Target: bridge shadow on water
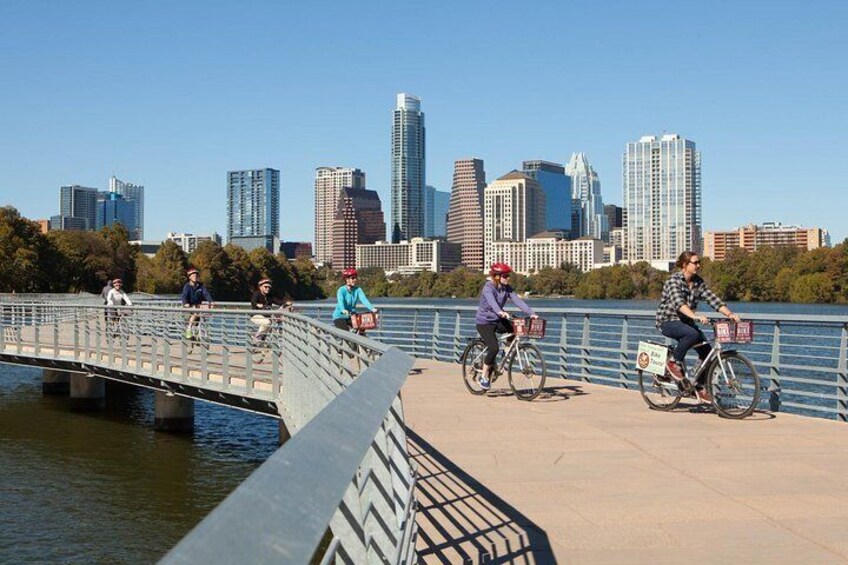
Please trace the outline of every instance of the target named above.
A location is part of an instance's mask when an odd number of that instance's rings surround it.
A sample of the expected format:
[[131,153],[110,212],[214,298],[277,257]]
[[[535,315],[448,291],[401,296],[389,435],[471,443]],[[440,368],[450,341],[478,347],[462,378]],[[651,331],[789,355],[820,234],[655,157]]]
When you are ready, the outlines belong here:
[[417,522],[419,526],[417,549],[420,563],[446,564],[507,563],[540,564],[556,563],[547,534],[531,520],[453,463],[433,446],[409,428],[407,434],[411,458],[417,463],[419,476],[417,488],[418,508]]

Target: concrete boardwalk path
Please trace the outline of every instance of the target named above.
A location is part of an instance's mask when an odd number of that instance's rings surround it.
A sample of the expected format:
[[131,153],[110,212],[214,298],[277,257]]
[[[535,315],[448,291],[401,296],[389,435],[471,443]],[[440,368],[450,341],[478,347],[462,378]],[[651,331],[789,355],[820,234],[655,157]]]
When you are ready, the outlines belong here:
[[843,423],[782,414],[757,413],[743,421],[725,420],[691,403],[669,413],[650,411],[637,392],[556,379],[549,380],[546,392],[532,403],[514,399],[504,376],[486,398],[466,393],[457,365],[419,360],[403,391],[405,415],[410,432],[411,451],[419,466],[419,552],[423,563],[495,562],[500,563],[848,563],[848,426]]

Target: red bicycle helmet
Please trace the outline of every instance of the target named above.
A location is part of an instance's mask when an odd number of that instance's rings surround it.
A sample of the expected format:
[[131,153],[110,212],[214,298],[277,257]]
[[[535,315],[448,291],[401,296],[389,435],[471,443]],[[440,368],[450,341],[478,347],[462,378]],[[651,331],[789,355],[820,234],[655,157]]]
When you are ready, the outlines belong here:
[[199,271],[195,268],[190,268],[191,269],[188,269],[186,274],[189,278],[192,274],[198,274],[199,276]]
[[358,277],[358,273],[356,269],[354,268],[347,268],[342,271],[342,275],[344,279],[345,278]]
[[268,286],[272,286],[272,282],[270,278],[265,278],[259,281],[257,286],[260,287],[267,285]]
[[122,279],[118,278],[112,281],[112,285],[114,286],[120,284],[122,285],[123,283]]
[[498,263],[496,262],[491,265],[489,272],[489,276],[509,274],[513,271],[510,266],[504,263]]

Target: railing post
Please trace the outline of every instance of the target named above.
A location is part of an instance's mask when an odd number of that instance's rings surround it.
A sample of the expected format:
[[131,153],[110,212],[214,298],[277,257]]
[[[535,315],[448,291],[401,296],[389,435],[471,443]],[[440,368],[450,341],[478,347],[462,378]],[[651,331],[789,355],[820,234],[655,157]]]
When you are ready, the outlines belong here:
[[439,340],[440,313],[437,309],[436,310],[434,318],[434,323],[432,335],[431,350],[431,359],[437,360],[437,344]]
[[412,354],[417,357],[419,353],[418,346],[418,310],[416,309],[413,314],[412,340]]
[[567,315],[562,313],[559,341],[559,367],[561,378],[568,378],[567,343]]
[[581,352],[580,356],[581,362],[581,379],[586,382],[590,381],[591,370],[590,369],[589,349],[591,344],[590,337],[590,314],[584,314],[583,329],[581,345]]
[[460,310],[456,310],[456,314],[454,336],[454,343],[452,360],[454,363],[458,363],[461,352],[460,342],[461,338],[460,330],[461,324],[461,314]]
[[780,342],[781,334],[780,321],[775,321],[770,366],[770,384],[768,389],[769,395],[769,409],[773,412],[778,412],[780,409],[780,396],[781,392],[780,377]]
[[628,333],[629,327],[629,319],[627,315],[623,315],[619,358],[620,364],[620,383],[623,388],[628,388],[627,370],[629,366],[628,361],[628,349],[629,337]]
[[837,416],[839,420],[844,422],[848,421],[848,323],[842,324],[838,363],[837,370]]

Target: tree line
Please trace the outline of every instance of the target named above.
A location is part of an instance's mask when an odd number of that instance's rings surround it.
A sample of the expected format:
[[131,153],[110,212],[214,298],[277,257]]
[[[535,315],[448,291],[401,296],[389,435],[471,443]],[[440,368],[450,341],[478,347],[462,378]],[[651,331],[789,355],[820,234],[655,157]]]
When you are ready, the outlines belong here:
[[[248,252],[237,246],[203,242],[188,256],[174,242],[166,240],[152,259],[127,242],[127,232],[119,225],[96,231],[57,231],[41,234],[37,224],[24,218],[11,206],[0,208],[0,292],[82,292],[99,293],[106,281],[120,276],[127,290],[169,295],[179,293],[186,280],[187,267],[196,267],[217,301],[246,301],[261,278],[271,278],[277,290],[297,300],[333,297],[343,282],[339,272],[325,266],[317,270],[309,259],[288,260],[283,254],[274,255],[262,248]],[[720,263],[703,258],[702,275],[717,294],[726,300],[837,303],[848,303],[848,240],[834,247],[805,251],[790,247],[762,248],[752,253],[735,249]],[[571,296],[584,299],[659,299],[667,274],[643,262],[602,268],[584,273],[571,264],[542,269],[529,276],[515,274],[510,282],[518,292],[541,296]],[[449,273],[422,272],[408,276],[386,275],[381,268],[360,269],[359,283],[370,297],[477,298],[486,278],[484,274],[461,267]]]

